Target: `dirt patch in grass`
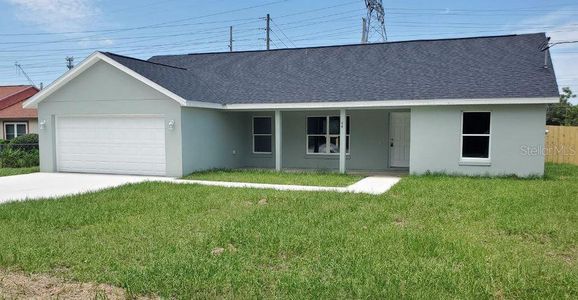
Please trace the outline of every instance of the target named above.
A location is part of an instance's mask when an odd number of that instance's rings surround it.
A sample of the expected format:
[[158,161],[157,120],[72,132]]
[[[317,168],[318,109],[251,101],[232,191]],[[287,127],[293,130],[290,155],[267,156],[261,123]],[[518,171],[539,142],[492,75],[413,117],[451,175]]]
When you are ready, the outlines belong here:
[[129,295],[124,289],[105,284],[69,282],[59,278],[53,277],[47,275],[37,274],[28,275],[20,272],[11,272],[4,270],[0,270],[0,299],[97,299],[158,299],[158,297],[140,296]]
[[397,227],[401,227],[402,228],[407,226],[407,222],[404,218],[398,217],[397,216],[394,220],[393,224],[397,226]]

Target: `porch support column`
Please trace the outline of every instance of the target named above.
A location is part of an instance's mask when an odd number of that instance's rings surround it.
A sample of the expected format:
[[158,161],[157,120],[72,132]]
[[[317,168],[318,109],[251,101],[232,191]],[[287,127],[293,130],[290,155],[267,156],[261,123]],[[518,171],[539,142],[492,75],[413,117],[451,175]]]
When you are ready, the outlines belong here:
[[282,159],[281,161],[282,155],[282,120],[281,111],[276,109],[275,114],[275,148],[275,167],[276,171],[281,171],[282,167]]
[[340,113],[340,126],[339,149],[339,172],[341,173],[345,173],[346,171],[346,133],[347,125],[346,110],[341,108]]

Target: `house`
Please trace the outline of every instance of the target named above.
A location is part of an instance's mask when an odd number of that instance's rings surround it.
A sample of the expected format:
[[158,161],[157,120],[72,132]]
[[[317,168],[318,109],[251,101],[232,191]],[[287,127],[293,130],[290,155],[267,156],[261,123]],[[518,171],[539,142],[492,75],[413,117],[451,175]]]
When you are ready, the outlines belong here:
[[23,108],[22,103],[37,93],[38,91],[37,87],[26,85],[19,85],[15,86],[0,86],[0,139],[10,140],[18,136],[30,133],[37,133],[37,113],[36,109],[30,108]]
[[416,174],[439,172],[474,175],[543,175],[544,158],[542,151],[523,151],[544,148],[546,104],[558,102],[558,88],[548,51],[541,51],[547,39],[544,33],[531,34],[431,40],[255,51],[155,56],[146,61],[110,53],[96,52],[25,103],[26,108],[38,108],[40,125],[41,170],[45,172],[81,172],[181,176],[194,171],[216,168],[326,169],[344,172],[354,170],[379,171],[402,168]]

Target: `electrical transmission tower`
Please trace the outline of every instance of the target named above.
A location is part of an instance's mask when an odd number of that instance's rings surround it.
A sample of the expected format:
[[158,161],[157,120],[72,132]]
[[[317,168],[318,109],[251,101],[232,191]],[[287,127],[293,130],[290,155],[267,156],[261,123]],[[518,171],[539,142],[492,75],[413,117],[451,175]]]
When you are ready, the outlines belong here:
[[362,43],[370,43],[370,36],[373,36],[373,33],[377,34],[380,42],[384,42],[387,41],[387,35],[385,25],[385,14],[383,5],[382,0],[364,0],[367,10],[367,16],[363,20]]
[[66,57],[65,59],[67,63],[66,67],[70,70],[71,69],[74,67],[74,57]]

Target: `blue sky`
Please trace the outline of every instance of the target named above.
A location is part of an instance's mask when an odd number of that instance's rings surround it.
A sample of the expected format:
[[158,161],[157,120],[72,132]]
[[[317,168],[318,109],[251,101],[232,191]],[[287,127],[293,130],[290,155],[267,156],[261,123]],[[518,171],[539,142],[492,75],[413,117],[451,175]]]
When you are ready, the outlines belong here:
[[[361,18],[365,15],[364,0],[252,0],[248,1],[230,0],[215,1],[205,0],[180,1],[176,0],[113,1],[109,0],[0,0],[0,84],[27,84],[27,79],[13,67],[17,60],[36,83],[42,82],[46,85],[65,72],[65,56],[74,56],[76,64],[95,50],[109,51],[145,59],[156,54],[228,51],[228,26],[234,26],[235,50],[265,49],[263,16],[270,12],[273,21],[272,47],[277,48],[359,43],[361,34]],[[562,0],[504,0],[466,1],[384,0],[389,41],[507,34],[546,31],[553,41],[578,41],[578,1]],[[578,93],[578,44],[558,45],[552,51],[556,71],[560,86],[570,86]]]

